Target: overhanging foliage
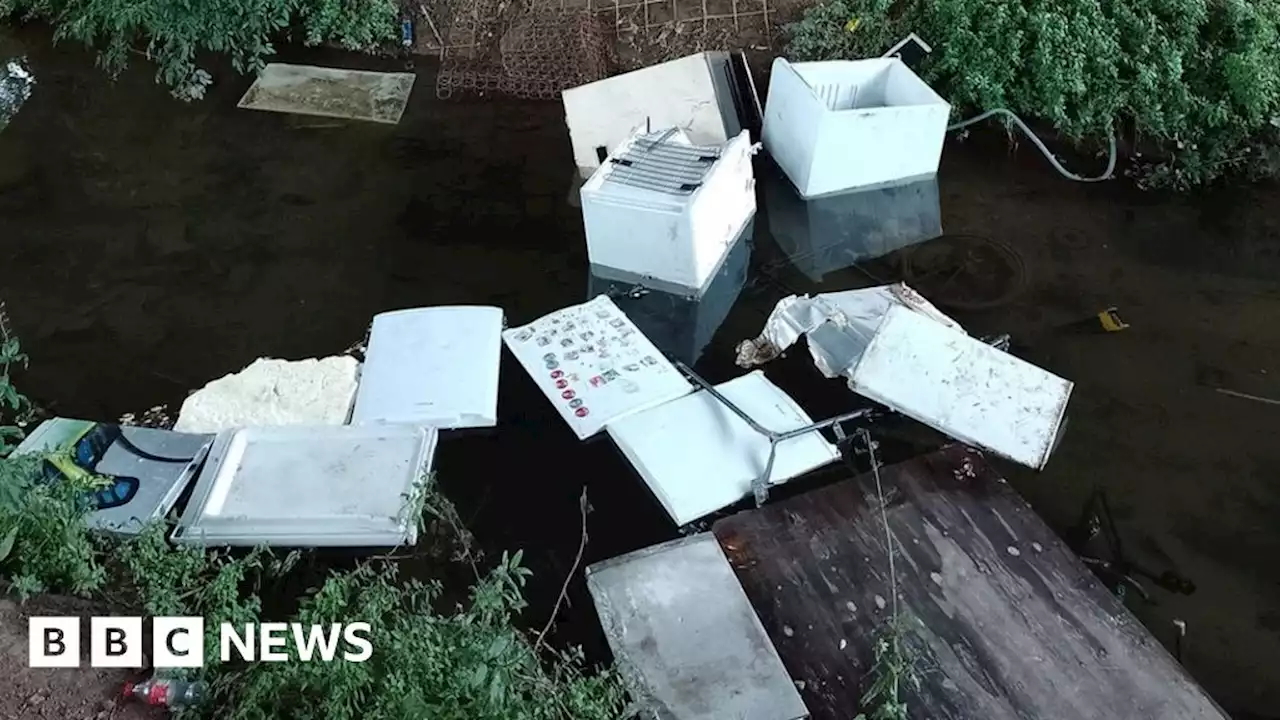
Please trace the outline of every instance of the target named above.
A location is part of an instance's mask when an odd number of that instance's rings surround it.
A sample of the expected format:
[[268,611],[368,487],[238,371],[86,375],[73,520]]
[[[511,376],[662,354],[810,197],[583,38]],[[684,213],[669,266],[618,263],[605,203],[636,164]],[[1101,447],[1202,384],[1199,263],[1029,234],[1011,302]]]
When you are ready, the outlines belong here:
[[200,98],[211,76],[196,63],[199,55],[206,52],[230,55],[238,72],[257,72],[275,52],[273,41],[287,37],[312,45],[333,43],[350,50],[370,50],[397,35],[398,3],[389,0],[0,0],[0,20],[6,16],[47,21],[54,26],[56,40],[77,40],[99,50],[99,63],[109,74],[119,74],[134,58],[145,57],[157,65],[157,80],[173,88],[175,96],[185,99]]

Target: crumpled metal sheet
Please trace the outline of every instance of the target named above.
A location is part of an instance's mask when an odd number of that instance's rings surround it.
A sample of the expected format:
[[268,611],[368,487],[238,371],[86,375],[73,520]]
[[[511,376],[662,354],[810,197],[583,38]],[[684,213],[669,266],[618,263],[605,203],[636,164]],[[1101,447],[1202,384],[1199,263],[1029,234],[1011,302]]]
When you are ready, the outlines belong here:
[[850,390],[952,437],[1036,469],[1043,469],[1060,436],[1073,383],[969,336],[963,328],[906,285],[898,284],[845,292],[786,298],[777,304],[759,337],[739,345],[738,364],[746,368],[774,358],[805,334],[815,366],[828,378],[844,377]]
[[902,305],[957,331],[965,332],[962,327],[905,284],[896,284],[811,296],[790,296],[778,302],[758,338],[739,343],[736,363],[743,368],[755,367],[771,360],[793,345],[802,334],[810,337],[809,348],[816,366],[828,378],[840,377],[856,365],[892,306]]
[[34,77],[20,59],[10,59],[0,70],[0,129],[3,129],[16,114],[31,94],[35,81]]

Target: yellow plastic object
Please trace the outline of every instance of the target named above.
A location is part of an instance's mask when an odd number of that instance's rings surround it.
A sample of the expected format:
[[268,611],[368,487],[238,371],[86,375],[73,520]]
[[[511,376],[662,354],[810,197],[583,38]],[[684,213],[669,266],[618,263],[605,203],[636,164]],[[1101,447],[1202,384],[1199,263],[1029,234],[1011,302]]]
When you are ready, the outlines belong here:
[[1098,313],[1097,317],[1103,330],[1107,332],[1118,332],[1126,329],[1130,326],[1121,320],[1117,312],[1116,308],[1112,307]]
[[81,440],[97,427],[95,423],[85,423],[83,428],[57,447],[46,459],[52,465],[70,481],[82,487],[87,488],[103,484],[99,481],[95,483],[96,477],[92,471],[77,464],[74,457],[74,449]]

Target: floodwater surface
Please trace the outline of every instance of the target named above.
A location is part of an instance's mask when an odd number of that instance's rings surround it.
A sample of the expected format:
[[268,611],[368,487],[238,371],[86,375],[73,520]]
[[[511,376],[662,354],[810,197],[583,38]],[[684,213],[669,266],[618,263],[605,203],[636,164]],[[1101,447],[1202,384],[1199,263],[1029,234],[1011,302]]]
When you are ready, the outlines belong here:
[[[33,98],[0,138],[0,292],[33,360],[21,386],[58,415],[108,420],[166,402],[175,409],[187,392],[262,357],[298,358],[337,354],[362,337],[373,313],[436,304],[491,304],[503,307],[512,326],[587,298],[588,270],[579,211],[567,203],[573,164],[560,104],[436,99],[430,70],[423,70],[400,124],[380,126],[235,109],[249,82],[224,68],[206,100],[188,105],[172,100],[142,65],[111,83],[77,47],[51,47],[40,31],[23,35],[39,85]],[[1280,715],[1280,462],[1280,406],[1236,394],[1280,399],[1280,204],[1274,188],[1232,189],[1192,198],[1140,194],[1119,181],[1099,186],[1074,185],[1058,177],[1028,146],[1012,151],[1001,138],[978,139],[946,148],[941,175],[942,225],[947,232],[985,236],[1012,248],[1022,269],[1010,276],[1016,296],[987,310],[951,312],[974,333],[1009,332],[1023,357],[1077,383],[1063,444],[1042,474],[1009,467],[1010,480],[1059,533],[1073,524],[1094,487],[1106,488],[1128,556],[1159,573],[1172,568],[1197,584],[1189,597],[1148,586],[1155,604],[1133,604],[1152,632],[1172,649],[1175,619],[1186,622],[1183,662],[1219,702],[1232,711]],[[663,512],[608,441],[579,443],[510,357],[504,357],[499,426],[494,432],[445,437],[437,461],[441,481],[485,549],[523,548],[534,572],[530,625],[541,626],[575,560],[580,540],[579,495],[585,486],[591,506],[585,564],[675,536]],[[797,280],[770,281],[762,270],[775,255],[766,206],[756,220],[752,278],[697,367],[713,383],[734,377],[733,346],[758,332],[768,310]],[[838,382],[821,381],[799,353],[769,373],[817,418],[857,402]],[[555,638],[604,650],[580,574],[571,585]],[[1114,334],[1071,334],[1060,327],[1114,305],[1130,328]],[[404,63],[341,55],[296,53],[288,61],[402,72]],[[821,290],[866,286],[890,271],[873,265],[831,274]]]

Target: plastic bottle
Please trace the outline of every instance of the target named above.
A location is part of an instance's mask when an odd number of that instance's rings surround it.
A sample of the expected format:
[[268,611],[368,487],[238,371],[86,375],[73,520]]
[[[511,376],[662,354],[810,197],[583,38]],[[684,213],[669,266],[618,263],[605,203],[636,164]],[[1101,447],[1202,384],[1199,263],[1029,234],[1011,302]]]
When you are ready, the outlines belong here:
[[151,679],[138,683],[127,683],[124,687],[124,697],[137,699],[146,704],[171,708],[183,708],[198,705],[203,698],[206,687],[205,683],[181,680],[172,678],[152,677]]
[[414,41],[414,25],[413,20],[407,16],[402,19],[401,25],[402,35],[402,45],[406,48],[412,48]]

